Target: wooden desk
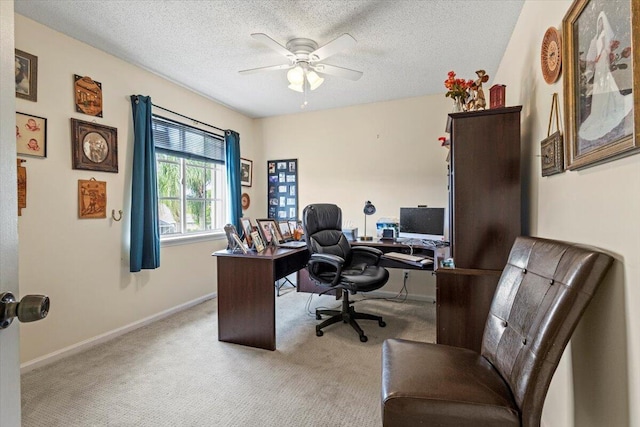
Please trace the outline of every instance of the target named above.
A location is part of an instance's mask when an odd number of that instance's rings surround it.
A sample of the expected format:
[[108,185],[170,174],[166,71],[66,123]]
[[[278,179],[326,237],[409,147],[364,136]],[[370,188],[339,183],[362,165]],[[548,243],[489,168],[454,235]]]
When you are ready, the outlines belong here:
[[[430,257],[435,261],[434,250],[436,248],[417,245],[410,246],[404,243],[391,240],[374,240],[372,241],[350,241],[351,246],[367,246],[379,249],[384,253],[393,252],[410,253],[411,247],[413,247],[415,255],[420,253]],[[421,264],[404,262],[387,258],[382,258],[379,265],[386,268],[411,269],[430,271],[434,271],[434,264]]]
[[244,254],[223,250],[212,253],[217,259],[218,297],[218,340],[270,350],[276,350],[275,313],[275,281],[299,270],[305,266],[310,256],[306,247],[295,249],[276,248],[270,247],[261,253],[251,252]]

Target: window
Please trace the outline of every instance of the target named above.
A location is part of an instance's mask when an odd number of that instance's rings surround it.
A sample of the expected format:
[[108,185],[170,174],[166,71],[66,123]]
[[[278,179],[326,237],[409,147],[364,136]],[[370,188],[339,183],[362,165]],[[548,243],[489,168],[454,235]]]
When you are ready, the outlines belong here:
[[226,215],[226,176],[224,142],[222,137],[206,131],[154,115],[152,119],[152,127],[156,152],[158,192],[159,225],[161,238],[213,233],[223,228]]

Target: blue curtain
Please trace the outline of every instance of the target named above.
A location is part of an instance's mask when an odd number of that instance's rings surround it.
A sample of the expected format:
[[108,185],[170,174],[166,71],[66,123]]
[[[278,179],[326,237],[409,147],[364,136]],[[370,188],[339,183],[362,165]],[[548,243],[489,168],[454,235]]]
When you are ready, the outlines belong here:
[[154,269],[160,267],[160,249],[156,160],[152,129],[152,98],[138,95],[131,95],[134,130],[134,145],[132,179],[131,222],[130,257],[130,272],[137,272],[143,269]]
[[242,215],[241,196],[241,179],[240,156],[239,133],[228,129],[225,133],[225,146],[227,181],[229,200],[229,220],[231,224],[234,224],[237,230],[242,230],[240,219]]

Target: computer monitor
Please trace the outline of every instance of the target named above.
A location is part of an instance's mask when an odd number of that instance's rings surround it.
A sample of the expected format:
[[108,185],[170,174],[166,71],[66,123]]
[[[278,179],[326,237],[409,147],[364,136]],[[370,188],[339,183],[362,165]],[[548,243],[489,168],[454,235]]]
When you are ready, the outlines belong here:
[[413,207],[400,207],[399,232],[399,239],[421,239],[441,241],[445,240],[445,208]]

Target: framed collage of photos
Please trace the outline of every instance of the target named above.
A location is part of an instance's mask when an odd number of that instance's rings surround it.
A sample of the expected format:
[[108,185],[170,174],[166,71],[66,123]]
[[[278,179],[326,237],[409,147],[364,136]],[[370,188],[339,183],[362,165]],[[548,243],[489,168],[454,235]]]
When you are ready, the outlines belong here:
[[269,160],[267,165],[268,177],[268,217],[278,220],[298,220],[298,164],[297,159],[285,159],[283,160]]

